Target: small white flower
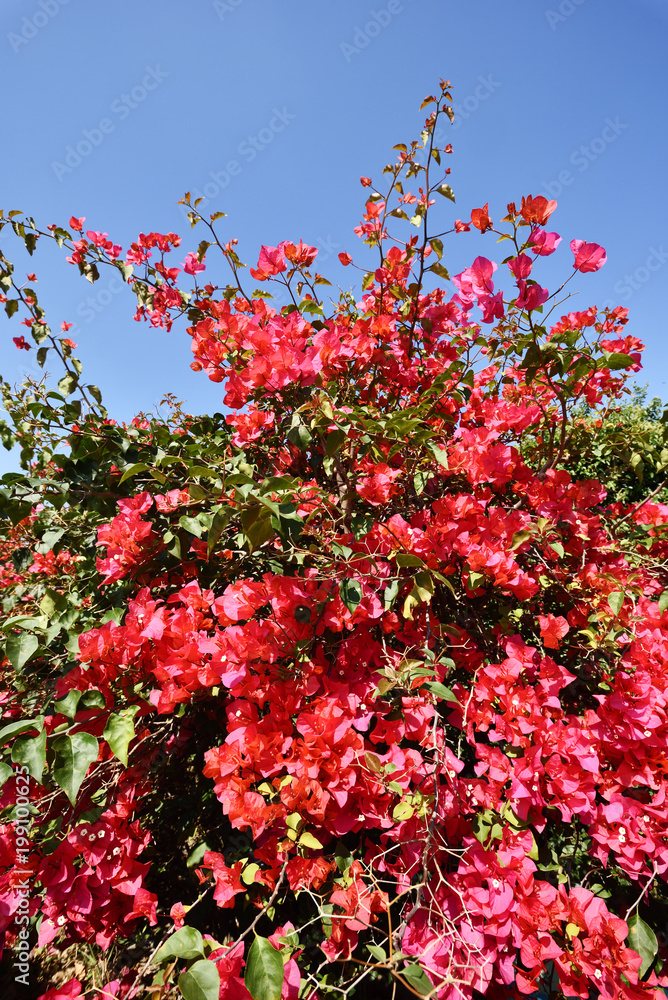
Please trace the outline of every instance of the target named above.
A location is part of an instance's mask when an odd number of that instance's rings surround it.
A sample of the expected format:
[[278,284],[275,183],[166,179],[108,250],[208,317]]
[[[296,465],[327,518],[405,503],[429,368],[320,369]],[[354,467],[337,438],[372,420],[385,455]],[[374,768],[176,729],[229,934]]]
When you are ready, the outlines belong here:
[[95,841],[97,836],[95,832],[93,832],[89,835],[88,839],[90,843],[91,842]]
[[498,879],[494,878],[496,879],[493,879],[492,884],[494,888],[499,888],[500,883]]
[[643,815],[642,820],[643,822],[648,823],[650,820],[648,816],[647,815]]
[[79,829],[82,836],[86,836],[87,832],[87,828],[83,827]]
[[119,847],[115,847],[112,851],[112,856],[117,856],[121,853],[121,849]]
[[56,922],[58,926],[63,926],[66,922],[66,918],[62,915],[58,917]]
[[644,735],[647,739],[648,738],[652,736],[652,732],[648,730],[646,730],[644,731]]
[[600,969],[596,969],[594,974],[597,979],[601,979],[602,977],[602,973]]
[[619,831],[619,832],[623,837],[626,833],[626,830],[624,826],[620,826]]

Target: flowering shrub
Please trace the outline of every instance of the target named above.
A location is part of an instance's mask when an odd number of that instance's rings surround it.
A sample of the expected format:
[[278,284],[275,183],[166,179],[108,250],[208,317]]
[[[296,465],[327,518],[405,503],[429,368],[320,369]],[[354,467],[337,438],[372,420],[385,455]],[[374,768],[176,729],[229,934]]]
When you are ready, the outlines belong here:
[[[626,332],[627,310],[560,312],[564,284],[605,264],[604,248],[575,238],[560,252],[561,236],[545,230],[557,203],[526,195],[496,224],[485,206],[434,234],[431,207],[439,196],[455,201],[434,135],[439,116],[454,117],[444,81],[429,108],[420,142],[399,145],[383,192],[364,176],[367,200],[357,232],[378,264],[361,270],[361,293],[323,302],[315,248],[291,241],[262,248],[248,288],[233,239],[225,243],[186,195],[190,220],[208,233],[179,266],[168,261],[181,242],[175,234],[141,234],[128,252],[74,216],[67,231],[10,213],[8,223],[32,253],[38,240],[53,237],[90,281],[106,266],[118,268],[138,299],[136,319],[165,330],[186,314],[195,369],[220,384],[224,414],[194,418],[167,396],[168,415],[140,415],[128,427],[109,419],[97,387],[83,384],[73,341],[53,335],[31,284],[23,285],[4,256],[0,278],[7,314],[24,313],[42,366],[56,354],[66,369],[55,391],[35,382],[5,393],[5,443],[21,442],[24,472],[4,476],[3,607],[0,929],[9,958],[23,935],[46,969],[71,944],[86,943],[85,972],[44,984],[48,1000],[84,995],[222,1000],[410,995],[456,998],[555,995],[642,1000],[667,985],[662,931],[668,910],[667,694],[668,682],[667,508],[652,491],[630,504],[607,495],[605,483],[572,475],[576,442],[595,438],[640,366],[642,343]],[[478,257],[448,284],[443,237],[473,228],[505,242],[505,260]],[[562,253],[568,277],[553,293],[538,282],[542,257]],[[215,253],[231,268],[229,285],[215,284]],[[272,307],[271,283],[289,289],[291,305]],[[653,441],[655,466],[668,458]],[[29,823],[18,801],[29,792]]]

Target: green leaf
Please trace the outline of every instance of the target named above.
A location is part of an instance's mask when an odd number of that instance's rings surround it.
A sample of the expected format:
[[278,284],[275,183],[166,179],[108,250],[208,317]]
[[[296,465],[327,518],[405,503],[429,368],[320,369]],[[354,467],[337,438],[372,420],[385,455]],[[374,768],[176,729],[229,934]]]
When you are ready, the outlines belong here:
[[54,780],[67,795],[70,801],[74,806],[77,793],[84,779],[89,766],[98,758],[98,742],[95,737],[87,733],[78,733],[73,735],[64,734],[56,736],[51,743],[55,754],[53,773]]
[[59,380],[58,385],[58,390],[66,396],[70,395],[76,387],[78,381],[76,375],[68,374]]
[[146,471],[149,467],[144,463],[135,463],[125,470],[119,482],[119,485],[139,472]]
[[613,353],[607,356],[605,364],[610,370],[616,370],[625,369],[634,364],[633,360],[629,355],[622,353]]
[[453,190],[450,185],[443,183],[435,188],[436,191],[453,202],[455,202],[455,196]]
[[254,1000],[280,1000],[284,977],[284,968],[282,956],[266,938],[257,936],[249,950],[244,980],[246,987]]
[[342,428],[338,428],[329,433],[325,439],[325,452],[327,457],[333,456],[347,438],[347,434]]
[[448,455],[447,451],[441,448],[432,442],[428,442],[428,446],[434,455],[439,464],[446,469],[448,469]]
[[447,281],[450,278],[449,273],[445,267],[439,262],[436,262],[430,266],[428,270],[436,274]]
[[5,649],[6,655],[16,671],[20,671],[38,649],[39,645],[39,639],[34,635],[25,632],[18,635],[12,635],[7,640]]
[[15,773],[9,764],[2,762],[0,765],[0,787]]
[[173,933],[155,955],[153,960],[155,964],[160,964],[169,959],[176,958],[191,959],[204,957],[204,941],[199,930],[185,925]]
[[614,591],[608,595],[608,603],[615,616],[618,616],[624,602],[624,594],[619,591]]
[[139,710],[139,706],[133,706],[117,713],[110,715],[104,730],[103,735],[113,753],[126,768],[128,764],[128,747],[135,734],[135,730],[133,717]]
[[458,704],[458,700],[451,689],[437,681],[428,681],[424,686],[440,700],[456,703]]
[[395,556],[397,566],[402,567],[408,567],[423,566],[424,563],[423,559],[411,553],[401,552],[397,552]]
[[187,515],[182,515],[179,519],[179,525],[200,539],[203,532],[203,525],[198,519]]
[[663,592],[663,593],[659,599],[658,604],[659,611],[661,612],[665,611],[668,606],[668,590]]
[[4,746],[10,739],[31,729],[36,729],[41,732],[44,721],[43,715],[31,720],[15,721],[0,729],[0,747]]
[[41,782],[46,760],[46,730],[42,731],[37,737],[22,736],[17,739],[13,745],[11,758],[13,762],[27,767],[31,776],[34,780]]
[[179,977],[178,986],[185,1000],[218,1000],[220,991],[220,975],[214,962],[203,959],[196,962],[184,973]]
[[232,507],[225,507],[215,513],[210,527],[208,533],[207,550],[207,554],[210,555],[228,523],[233,512]]
[[652,964],[658,952],[658,943],[656,935],[650,926],[644,922],[636,912],[628,922],[629,931],[627,941],[628,946],[639,954],[642,960],[642,964],[639,971],[639,976],[643,977]]
[[362,598],[362,588],[358,581],[350,578],[345,578],[340,582],[339,589],[341,599],[348,610],[353,613],[356,608],[359,604]]
[[375,945],[366,945],[367,949],[374,958],[379,962],[387,962],[387,956],[385,950],[381,946]]
[[79,700],[80,700],[82,693],[74,688],[68,692],[63,698],[55,702],[54,706],[57,712],[64,714],[69,718],[74,718],[76,714]]
[[402,974],[408,984],[415,990],[422,995],[426,996],[434,991],[434,986],[420,966],[416,964],[412,964],[407,966],[402,970]]

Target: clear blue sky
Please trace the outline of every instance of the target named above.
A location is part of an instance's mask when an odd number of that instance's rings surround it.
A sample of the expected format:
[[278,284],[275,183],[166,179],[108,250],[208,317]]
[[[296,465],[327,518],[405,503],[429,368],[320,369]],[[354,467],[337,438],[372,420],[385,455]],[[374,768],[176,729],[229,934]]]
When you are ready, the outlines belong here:
[[[423,117],[416,109],[442,76],[451,80],[459,114],[448,135],[457,218],[486,203],[497,220],[508,202],[528,193],[554,196],[560,204],[551,224],[565,239],[541,276],[569,274],[572,261],[567,243],[572,237],[600,243],[608,249],[608,264],[596,275],[582,276],[572,309],[608,303],[630,307],[630,331],[647,342],[643,374],[652,393],[668,399],[665,291],[668,275],[668,201],[665,190],[668,106],[665,59],[668,37],[668,4],[663,0],[268,0],[151,0],[86,3],[82,0],[2,0],[0,36],[5,97],[1,108],[3,155],[0,161],[0,207],[29,212],[43,225],[85,214],[87,227],[102,230],[126,247],[140,231],[178,231],[184,236],[183,252],[197,245],[176,203],[186,189],[206,196],[206,212],[225,211],[221,234],[240,237],[239,256],[254,266],[260,245],[301,238],[320,247],[319,269],[346,288],[354,276],[337,263],[339,250],[357,251],[359,242],[353,234],[363,201],[360,174],[379,179],[393,144],[417,136]],[[190,371],[190,340],[182,326],[167,334],[133,322],[133,298],[107,275],[90,287],[54,248],[42,247],[25,269],[38,272],[40,299],[54,328],[64,319],[74,323],[86,380],[100,385],[110,414],[122,420],[154,407],[165,391],[175,392],[195,414],[221,408],[221,387]],[[24,329],[0,316],[0,373],[12,382],[36,368],[33,355],[15,349],[11,339]],[[501,248],[477,232],[450,239],[444,263],[454,274],[480,253],[501,259]],[[3,238],[0,246],[10,258],[19,256],[14,238]],[[67,149],[93,139],[78,164]],[[14,466],[11,456],[0,450],[0,472]]]

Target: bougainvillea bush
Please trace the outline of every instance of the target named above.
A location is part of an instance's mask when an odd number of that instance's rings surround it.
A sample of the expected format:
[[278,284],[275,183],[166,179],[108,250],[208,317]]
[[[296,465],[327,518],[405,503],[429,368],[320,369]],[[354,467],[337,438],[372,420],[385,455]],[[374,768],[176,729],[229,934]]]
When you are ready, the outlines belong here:
[[[295,239],[264,247],[248,272],[234,247],[185,195],[188,216],[204,237],[189,250],[175,234],[141,234],[127,251],[77,217],[42,229],[18,212],[1,218],[30,251],[52,238],[91,282],[103,267],[118,268],[138,302],[135,319],[160,333],[185,316],[196,370],[220,385],[221,412],[194,418],[169,394],[157,412],[121,424],[108,416],[97,387],[85,384],[66,320],[52,333],[34,287],[0,256],[4,309],[28,327],[14,342],[47,369],[64,366],[56,388],[34,378],[16,390],[4,384],[5,444],[20,443],[23,471],[3,476],[1,666],[0,928],[9,977],[52,1000],[81,997],[219,1000],[402,996],[640,998],[663,996],[668,856],[668,537],[661,468],[668,460],[659,414],[646,448],[630,427],[623,442],[638,485],[632,503],[620,500],[599,480],[573,474],[585,456],[610,454],[610,417],[624,403],[644,345],[626,330],[626,309],[566,311],[569,291],[606,263],[603,247],[546,229],[557,204],[527,194],[494,221],[485,205],[456,220],[445,149],[433,144],[438,119],[453,116],[447,82],[441,82],[418,141],[399,145],[379,184],[366,177],[359,267],[347,251],[339,256],[362,287],[328,300],[315,249]],[[476,229],[483,253],[458,275],[447,275],[443,240]],[[553,255],[564,282],[552,292],[540,283],[543,258]],[[642,487],[644,468],[660,485]]]

